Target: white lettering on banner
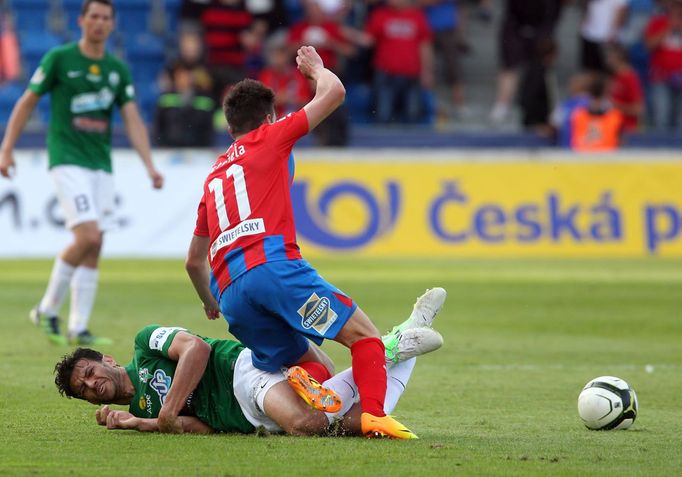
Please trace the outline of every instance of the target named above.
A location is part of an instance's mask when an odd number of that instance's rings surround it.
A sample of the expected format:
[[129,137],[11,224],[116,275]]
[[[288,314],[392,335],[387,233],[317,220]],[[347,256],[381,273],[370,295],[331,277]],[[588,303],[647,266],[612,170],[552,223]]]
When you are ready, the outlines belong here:
[[211,255],[211,259],[213,259],[219,250],[230,245],[231,244],[241,237],[260,234],[265,232],[265,226],[262,218],[255,219],[250,219],[243,222],[232,228],[221,233],[212,244],[210,248]]

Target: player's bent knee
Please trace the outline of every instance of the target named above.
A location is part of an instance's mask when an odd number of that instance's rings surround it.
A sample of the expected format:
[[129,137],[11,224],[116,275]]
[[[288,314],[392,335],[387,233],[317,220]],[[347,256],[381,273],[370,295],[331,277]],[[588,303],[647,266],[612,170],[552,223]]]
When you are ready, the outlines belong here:
[[293,417],[285,430],[288,434],[295,435],[317,435],[323,433],[328,426],[328,421],[326,417],[322,412],[310,410],[311,411]]

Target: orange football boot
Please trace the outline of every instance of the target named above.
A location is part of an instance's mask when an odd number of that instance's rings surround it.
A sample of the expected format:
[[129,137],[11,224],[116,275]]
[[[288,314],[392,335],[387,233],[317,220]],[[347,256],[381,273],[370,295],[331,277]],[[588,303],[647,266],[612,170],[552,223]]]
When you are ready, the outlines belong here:
[[299,366],[293,366],[287,370],[287,379],[289,384],[302,399],[314,409],[330,413],[338,412],[342,406],[342,400],[335,391],[323,386],[313,378],[309,374],[306,370]]
[[387,437],[395,439],[418,439],[418,436],[397,421],[392,417],[387,415],[382,417],[378,417],[368,413],[363,412],[361,416],[361,429],[363,434],[369,438],[378,438]]

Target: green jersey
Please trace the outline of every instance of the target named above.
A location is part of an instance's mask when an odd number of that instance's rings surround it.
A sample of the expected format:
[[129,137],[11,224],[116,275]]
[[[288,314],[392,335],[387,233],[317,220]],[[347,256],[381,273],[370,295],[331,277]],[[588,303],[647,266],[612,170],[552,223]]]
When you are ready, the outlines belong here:
[[112,171],[111,156],[111,122],[114,104],[120,107],[134,98],[134,91],[129,70],[125,64],[107,52],[99,61],[88,58],[82,54],[77,43],[72,43],[50,50],[42,59],[40,65],[31,78],[28,89],[39,95],[49,92],[51,96],[51,115],[47,139],[50,168],[59,165],[75,165],[94,170]]
[[[212,349],[206,369],[198,385],[188,398],[181,415],[193,415],[217,431],[246,433],[253,432],[254,428],[245,417],[234,395],[233,388],[233,376],[235,363],[244,346],[234,341],[213,339],[201,337]],[[174,338],[179,331],[188,331],[184,328],[149,325],[136,334],[133,360],[125,368],[136,390],[128,411],[139,418],[156,418],[172,385],[177,362],[168,358],[168,351]]]

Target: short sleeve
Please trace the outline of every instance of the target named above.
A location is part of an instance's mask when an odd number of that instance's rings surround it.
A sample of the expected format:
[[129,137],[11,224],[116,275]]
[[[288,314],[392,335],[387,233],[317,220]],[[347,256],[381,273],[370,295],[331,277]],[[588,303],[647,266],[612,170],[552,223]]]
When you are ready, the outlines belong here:
[[309,129],[309,125],[307,115],[304,109],[287,115],[268,127],[268,138],[275,147],[284,148],[291,148],[296,141],[308,133]]
[[194,232],[194,236],[200,236],[205,237],[210,235],[208,227],[205,195],[203,195],[198,207],[196,224]]
[[121,63],[120,73],[120,84],[117,90],[115,100],[117,106],[119,107],[123,106],[127,102],[135,100],[135,89],[133,85],[131,73],[127,66]]
[[33,74],[29,82],[28,89],[38,95],[42,95],[50,91],[54,86],[57,80],[58,60],[59,56],[57,50],[51,50],[43,56],[39,65]]
[[139,331],[135,338],[135,350],[147,355],[155,355],[168,358],[168,351],[176,334],[181,331],[188,331],[187,329],[179,327],[166,327],[159,325],[149,325]]

